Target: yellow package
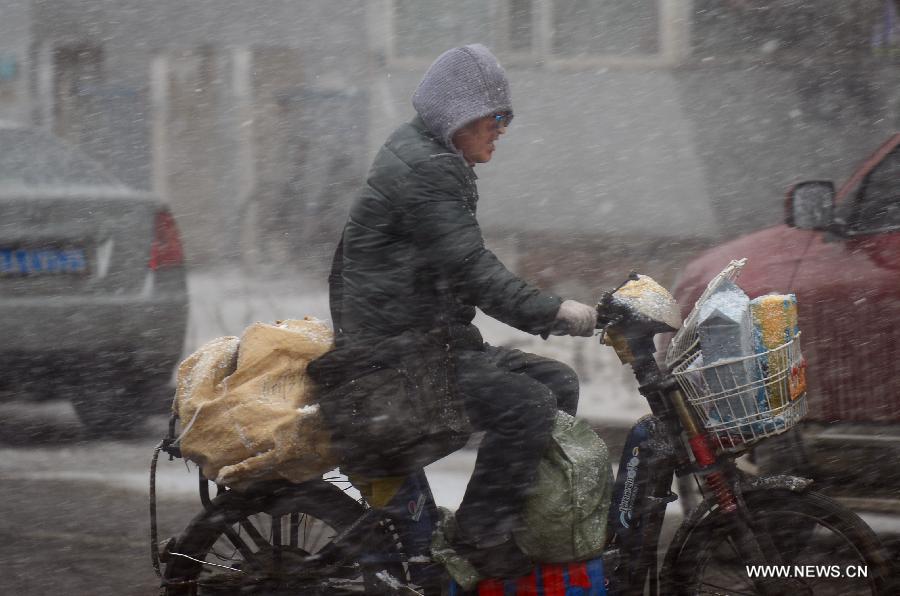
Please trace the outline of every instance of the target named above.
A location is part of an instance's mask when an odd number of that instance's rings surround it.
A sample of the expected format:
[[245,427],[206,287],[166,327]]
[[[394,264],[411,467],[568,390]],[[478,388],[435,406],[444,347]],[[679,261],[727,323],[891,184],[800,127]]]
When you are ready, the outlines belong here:
[[794,391],[792,370],[793,364],[790,360],[790,353],[783,346],[794,339],[799,332],[797,301],[794,294],[769,294],[751,300],[750,307],[754,325],[754,340],[756,352],[761,355],[762,367],[767,380],[766,387],[769,409],[776,409],[785,405],[789,399],[796,399],[803,391]]

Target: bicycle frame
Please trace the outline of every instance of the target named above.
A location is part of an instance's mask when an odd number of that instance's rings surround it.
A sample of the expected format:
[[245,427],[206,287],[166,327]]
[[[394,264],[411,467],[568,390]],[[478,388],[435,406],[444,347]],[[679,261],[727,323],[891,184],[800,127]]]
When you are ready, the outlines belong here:
[[[610,593],[626,595],[649,593],[660,594],[659,577],[666,577],[668,561],[658,573],[658,550],[667,505],[679,498],[670,491],[674,478],[691,474],[703,479],[709,494],[694,513],[686,519],[673,540],[674,544],[714,507],[738,545],[739,553],[748,564],[780,561],[777,551],[764,534],[754,532],[741,493],[776,488],[803,491],[810,481],[791,477],[762,478],[746,481],[735,464],[736,453],[714,451],[707,436],[684,397],[674,376],[657,365],[653,337],[658,333],[672,329],[655,321],[630,319],[627,312],[613,310],[600,318],[605,330],[601,340],[613,347],[622,362],[631,366],[641,394],[647,401],[652,413],[636,422],[629,433],[621,455],[608,522],[608,542],[602,556]],[[430,558],[431,538],[438,521],[438,510],[423,469],[402,478],[365,479],[349,478],[365,498],[368,508],[307,562],[325,565],[353,559],[372,569],[402,567],[406,577],[392,578],[383,573],[377,574],[388,589],[412,594],[417,593],[405,583],[431,588],[439,587],[444,578],[444,569]],[[387,531],[395,537],[399,548],[386,552],[370,538],[374,531]],[[206,507],[209,503],[206,481],[201,481],[201,495]],[[770,591],[768,586],[757,584],[763,594]],[[171,454],[171,439],[168,445],[159,447]]]
[[[617,594],[642,594],[649,584],[649,594],[659,594],[658,549],[667,505],[679,497],[670,491],[675,475],[696,474],[705,478],[718,505],[727,513],[738,513],[736,494],[737,470],[731,454],[713,455],[687,406],[673,377],[661,371],[655,360],[652,334],[638,333],[633,336],[608,338],[623,361],[631,365],[643,397],[648,401],[652,414],[641,418],[631,429],[623,449],[615,482],[608,529],[608,545],[602,556],[611,592]],[[437,507],[423,470],[399,480],[395,478],[358,483],[364,495],[380,482],[390,486],[381,495],[367,499],[372,508],[335,538],[332,544],[319,554],[324,562],[350,555],[372,566],[399,562],[404,564],[412,583],[421,586],[433,585],[441,580],[442,569],[430,559],[429,550],[432,533],[438,518]],[[364,552],[367,533],[381,525],[398,536],[402,553]],[[734,515],[739,533],[753,543],[754,537],[747,525]],[[687,433],[694,458],[681,438],[682,431]],[[806,486],[802,483],[783,482],[790,488]],[[750,553],[747,560],[761,558]]]
[[[630,364],[639,386],[639,391],[649,404],[652,414],[635,424],[626,443],[619,469],[610,521],[611,545],[619,544],[619,566],[607,565],[616,594],[642,594],[648,581],[650,594],[658,594],[657,552],[666,506],[678,498],[669,490],[675,477],[691,474],[703,479],[710,495],[699,507],[699,512],[716,506],[737,541],[740,554],[748,564],[779,561],[778,554],[768,537],[755,532],[742,498],[742,484],[750,490],[776,487],[802,491],[811,481],[789,477],[762,479],[757,483],[745,483],[734,461],[736,455],[725,451],[716,454],[710,440],[687,403],[674,376],[660,369],[654,356],[655,348],[653,339],[659,328],[656,322],[629,321],[629,316],[620,314],[612,318],[604,337],[606,343],[613,346],[623,364]],[[693,515],[683,523],[679,532],[683,533],[698,521]],[[639,468],[641,455],[646,456],[645,475],[641,477]],[[760,581],[756,586],[764,593],[769,593],[769,589]],[[633,479],[631,490],[626,490],[630,475]],[[611,301],[610,294],[604,297],[607,307]]]
[[[673,392],[678,392],[677,385],[671,377],[662,375],[652,356],[652,342],[642,344],[650,348],[643,357],[633,359],[631,363],[640,384],[640,391],[649,402],[653,414],[643,418],[634,425],[624,446],[616,479],[609,522],[608,545],[603,554],[604,566],[610,581],[610,589],[616,594],[641,593],[649,577],[651,594],[657,594],[657,551],[667,505],[678,498],[670,490],[675,475],[697,472],[683,444],[678,438],[682,427],[677,410],[671,406]],[[442,570],[430,560],[429,551],[431,536],[437,521],[437,508],[424,472],[420,471],[405,478],[398,488],[396,479],[369,481],[393,483],[395,487],[391,498],[368,502],[372,506],[359,520],[337,536],[327,552],[320,553],[324,558],[353,552],[360,560],[372,565],[401,562],[406,564],[411,582],[420,586],[431,585],[440,580]],[[403,553],[360,552],[367,532],[378,525],[385,525],[398,536]]]

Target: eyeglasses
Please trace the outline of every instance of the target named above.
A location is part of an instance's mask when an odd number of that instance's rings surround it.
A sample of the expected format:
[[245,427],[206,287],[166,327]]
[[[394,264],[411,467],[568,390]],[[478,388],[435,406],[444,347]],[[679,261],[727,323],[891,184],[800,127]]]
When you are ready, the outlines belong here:
[[499,128],[500,126],[507,127],[510,125],[513,115],[511,112],[498,112],[493,115],[494,121]]

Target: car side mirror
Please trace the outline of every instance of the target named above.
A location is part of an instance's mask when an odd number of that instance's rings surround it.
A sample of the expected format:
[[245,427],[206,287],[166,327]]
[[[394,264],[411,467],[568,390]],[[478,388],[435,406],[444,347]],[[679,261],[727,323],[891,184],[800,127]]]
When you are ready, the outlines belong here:
[[788,191],[786,199],[786,225],[807,230],[831,230],[833,226],[835,188],[832,181],[805,181],[793,185]]

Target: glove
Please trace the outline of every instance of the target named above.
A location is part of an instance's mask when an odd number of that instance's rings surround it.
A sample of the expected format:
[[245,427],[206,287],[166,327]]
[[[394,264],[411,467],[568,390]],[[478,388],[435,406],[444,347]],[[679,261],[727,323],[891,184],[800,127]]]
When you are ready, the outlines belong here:
[[565,330],[569,335],[576,336],[592,336],[596,326],[597,313],[595,308],[573,300],[565,300],[561,305],[557,313],[554,325],[555,330],[564,326]]

